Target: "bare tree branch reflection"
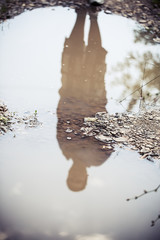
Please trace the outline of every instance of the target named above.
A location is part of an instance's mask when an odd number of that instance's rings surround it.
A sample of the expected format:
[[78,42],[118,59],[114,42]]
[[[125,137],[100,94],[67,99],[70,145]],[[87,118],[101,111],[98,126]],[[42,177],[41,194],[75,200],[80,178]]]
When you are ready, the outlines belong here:
[[[131,198],[126,199],[126,201],[135,200],[136,200],[145,195],[150,193],[157,192],[160,187],[160,183],[155,189],[149,190],[144,190],[144,192],[139,195],[136,196]],[[160,219],[160,214],[159,214],[156,219],[151,221],[151,227],[155,226],[156,222]]]
[[135,39],[134,41],[135,43],[142,42],[145,44],[151,43],[153,44],[157,44],[153,41],[153,37],[151,33],[150,34],[150,29],[139,28],[135,30],[134,29]]
[[148,190],[143,190],[145,191],[141,194],[132,198],[125,199],[127,200],[125,201],[135,200],[149,193],[156,192],[157,192],[160,187],[160,185],[157,185],[159,186],[155,188],[155,189],[147,191]]
[[114,78],[112,85],[118,87],[118,85],[120,86],[124,86],[121,95],[119,99],[119,103],[121,103],[126,100],[128,100],[128,104],[126,110],[131,111],[141,98],[145,101],[149,101],[151,97],[151,92],[153,89],[155,93],[155,90],[160,93],[160,57],[158,54],[154,54],[154,56],[151,52],[147,52],[142,55],[141,54],[137,52],[133,53],[131,52],[127,58],[122,62],[117,64],[114,68],[113,66],[112,72],[117,72],[121,74],[120,76]]
[[[136,92],[141,90],[141,98],[143,94],[142,95],[142,91],[143,87],[147,85],[153,81],[154,81],[158,78],[160,77],[160,73],[158,76],[152,79],[137,89],[133,91],[135,92],[133,92],[126,97],[120,101],[120,103],[127,99],[127,97],[131,96],[132,95]],[[135,99],[134,98],[134,100],[135,100]]]
[[151,221],[151,227],[154,226],[155,226],[156,222],[160,219],[160,215],[158,215],[156,219]]

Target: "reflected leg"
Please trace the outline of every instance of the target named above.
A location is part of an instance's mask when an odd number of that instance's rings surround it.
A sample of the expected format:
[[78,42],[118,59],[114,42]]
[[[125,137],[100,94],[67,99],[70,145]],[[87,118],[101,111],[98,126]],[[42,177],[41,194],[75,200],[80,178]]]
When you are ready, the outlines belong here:
[[89,14],[90,16],[90,20],[91,22],[89,34],[88,43],[89,46],[94,48],[101,47],[101,39],[100,32],[97,20],[97,13],[91,12],[91,10]]
[[69,38],[70,40],[71,41],[78,45],[77,41],[79,42],[83,42],[84,34],[84,27],[86,15],[86,10],[84,9],[78,9],[77,11],[76,9],[77,17],[77,18],[73,29]]

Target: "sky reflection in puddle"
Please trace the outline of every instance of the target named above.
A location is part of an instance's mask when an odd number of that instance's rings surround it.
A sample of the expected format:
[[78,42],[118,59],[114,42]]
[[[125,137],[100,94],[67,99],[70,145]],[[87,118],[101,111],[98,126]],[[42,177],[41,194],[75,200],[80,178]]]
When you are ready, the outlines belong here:
[[[76,120],[68,124],[76,130],[78,121],[84,117],[106,109],[110,112],[136,109],[139,98],[139,93],[134,94],[134,99],[130,98],[121,105],[119,101],[126,97],[143,83],[138,80],[144,78],[143,85],[147,82],[158,75],[160,45],[145,44],[141,39],[135,39],[134,29],[136,29],[136,24],[132,21],[116,16],[108,16],[103,13],[99,14],[97,23],[95,16],[80,12],[76,14],[73,10],[58,8],[53,11],[49,9],[40,9],[25,13],[8,22],[3,24],[3,30],[0,34],[0,73],[1,77],[0,86],[0,95],[11,110],[21,112],[38,110],[39,118],[43,122],[43,126],[36,129],[17,131],[15,139],[10,138],[12,134],[4,136],[0,142],[1,147],[0,174],[1,182],[0,189],[2,197],[0,207],[0,239],[47,239],[103,240],[140,239],[158,239],[159,231],[159,222],[151,229],[150,222],[157,217],[159,209],[159,192],[148,195],[136,201],[126,202],[127,198],[141,193],[145,189],[149,190],[155,188],[159,183],[160,176],[159,167],[152,163],[140,160],[138,154],[120,149],[107,153],[99,150],[99,144],[95,141],[88,140],[76,141],[76,134],[71,141],[66,140],[67,135],[65,131],[68,127],[67,121]],[[155,93],[159,91],[160,85],[158,79],[144,88],[144,95]],[[79,184],[83,178],[84,184]],[[145,78],[143,76],[145,65]],[[83,28],[84,30],[84,43],[83,40]]]

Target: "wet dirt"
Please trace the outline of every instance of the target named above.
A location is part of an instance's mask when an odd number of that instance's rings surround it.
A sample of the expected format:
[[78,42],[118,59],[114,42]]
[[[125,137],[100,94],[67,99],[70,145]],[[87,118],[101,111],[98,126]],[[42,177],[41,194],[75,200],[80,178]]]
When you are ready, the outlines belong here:
[[[14,112],[10,112],[5,104],[1,102],[0,105],[0,135],[3,135],[9,131],[13,132],[14,133],[16,126],[22,124],[26,127],[24,128],[33,128],[38,126],[42,124],[42,123],[38,121],[37,114],[36,110],[33,114],[26,114],[22,117],[19,116],[18,113]],[[14,136],[15,138],[15,135]]]

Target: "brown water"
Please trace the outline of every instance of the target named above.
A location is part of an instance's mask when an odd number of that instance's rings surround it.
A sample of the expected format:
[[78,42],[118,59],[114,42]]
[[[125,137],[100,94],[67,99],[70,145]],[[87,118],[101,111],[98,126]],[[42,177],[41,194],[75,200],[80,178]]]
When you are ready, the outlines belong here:
[[[116,149],[112,151],[102,151],[102,147],[97,140],[79,137],[79,128],[82,124],[84,116],[93,116],[97,111],[120,112],[127,110],[139,111],[139,100],[142,92],[137,91],[131,95],[138,88],[154,78],[160,73],[159,66],[160,46],[146,43],[140,33],[140,27],[134,22],[121,17],[101,13],[96,17],[94,13],[80,12],[59,8],[52,9],[48,8],[25,13],[1,25],[0,40],[0,95],[10,109],[24,115],[38,111],[38,118],[44,124],[34,129],[27,129],[23,126],[17,126],[15,132],[6,134],[0,140],[0,240],[24,240],[42,239],[93,240],[120,240],[159,239],[159,221],[151,228],[151,220],[156,219],[160,211],[159,204],[160,193],[151,193],[135,201],[126,202],[126,199],[142,193],[144,189],[154,189],[160,182],[159,162],[153,163],[140,159],[138,154],[128,149]],[[143,95],[148,102],[152,96],[159,92],[160,84],[159,77],[143,88]]]

